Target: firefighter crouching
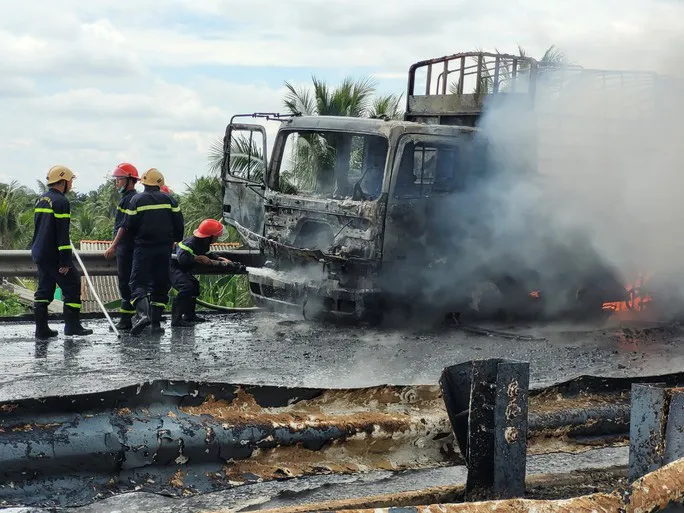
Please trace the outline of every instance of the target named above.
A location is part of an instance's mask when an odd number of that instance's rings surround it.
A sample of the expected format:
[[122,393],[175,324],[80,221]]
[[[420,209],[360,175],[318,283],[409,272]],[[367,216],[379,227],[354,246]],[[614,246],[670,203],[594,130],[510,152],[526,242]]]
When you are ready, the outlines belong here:
[[[158,169],[152,168],[143,174],[140,180],[144,187],[144,191],[136,194],[130,201],[124,220],[123,227],[133,240],[133,257],[130,284],[136,314],[132,322],[131,335],[138,335],[146,326],[151,325],[152,331],[156,333],[164,332],[160,325],[162,313],[169,299],[171,254],[173,243],[183,240],[184,220],[176,200],[171,196],[164,194],[160,189],[164,184],[164,177]],[[148,297],[148,290],[151,286],[151,293]]]
[[198,228],[193,231],[193,236],[189,237],[178,243],[176,251],[176,260],[172,260],[171,267],[171,281],[173,288],[177,289],[178,295],[173,299],[171,327],[186,327],[198,322],[204,322],[206,319],[196,316],[196,304],[200,291],[200,285],[198,280],[192,273],[196,263],[208,265],[233,265],[240,269],[245,267],[238,264],[234,264],[228,259],[221,257],[210,251],[210,246],[217,241],[224,231],[223,225],[219,221],[212,219],[205,219],[200,224]]
[[123,227],[125,216],[131,200],[136,193],[135,185],[139,178],[138,169],[130,163],[120,163],[112,173],[117,191],[122,195],[118,205],[114,224],[113,243],[105,252],[105,258],[109,259],[116,255],[118,286],[121,299],[120,312],[120,320],[116,327],[120,330],[124,331],[132,329],[132,319],[135,310],[131,302],[131,294],[130,281],[133,258],[133,241],[129,234]]
[[54,297],[56,284],[60,286],[63,294],[64,312],[64,335],[69,336],[79,336],[93,334],[92,330],[84,328],[80,322],[81,298],[81,278],[80,273],[73,264],[70,237],[70,204],[65,194],[72,189],[74,173],[65,166],[57,165],[48,170],[47,180],[48,190],[37,199],[34,211],[34,232],[31,249],[32,258],[37,267],[38,285],[34,297],[34,306],[36,330],[35,338],[44,339],[57,336],[57,332],[51,329],[48,324],[48,307]]

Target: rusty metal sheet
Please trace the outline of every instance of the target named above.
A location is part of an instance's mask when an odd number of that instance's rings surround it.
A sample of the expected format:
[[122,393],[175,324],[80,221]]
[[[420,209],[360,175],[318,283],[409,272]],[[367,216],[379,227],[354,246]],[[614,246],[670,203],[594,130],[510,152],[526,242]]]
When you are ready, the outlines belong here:
[[[438,386],[383,386],[360,389],[305,389],[182,382],[158,381],[108,392],[0,403],[0,495],[11,504],[73,505],[91,501],[102,495],[137,490],[180,496],[223,489],[264,480],[275,480],[321,473],[353,473],[370,469],[395,470],[441,466],[457,460],[458,455]],[[565,399],[559,389],[549,389],[547,394],[538,394],[529,411],[544,407],[539,397],[545,397],[559,410]],[[530,452],[558,452],[558,446],[545,446],[530,432]],[[618,396],[595,391],[594,404],[614,400]],[[590,390],[584,389],[581,404],[591,409]],[[579,399],[569,399],[569,404],[578,404]]]
[[[494,512],[517,513],[619,513],[623,504],[619,494],[599,494],[585,496],[562,500],[545,500],[515,499],[452,504],[436,504],[420,506],[399,506],[384,508],[362,509],[352,509],[332,510],[347,513],[490,513]],[[301,510],[305,511],[317,511],[315,510]]]
[[634,482],[629,490],[625,513],[645,513],[655,511],[663,511],[670,503],[679,504],[684,500],[684,457],[650,473]]

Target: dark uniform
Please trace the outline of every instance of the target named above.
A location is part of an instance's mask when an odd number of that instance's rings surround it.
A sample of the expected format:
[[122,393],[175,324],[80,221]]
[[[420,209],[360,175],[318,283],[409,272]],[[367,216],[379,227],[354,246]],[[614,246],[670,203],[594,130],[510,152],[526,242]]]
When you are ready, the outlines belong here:
[[183,325],[181,318],[189,322],[202,321],[195,315],[196,300],[200,292],[200,285],[198,280],[191,272],[196,267],[195,257],[203,255],[213,260],[220,260],[217,255],[209,251],[212,241],[211,237],[201,237],[191,236],[179,243],[176,252],[177,259],[171,262],[171,285],[177,290],[178,294],[174,301],[174,310],[172,314],[172,325]]
[[[72,248],[70,240],[70,203],[63,193],[51,187],[37,199],[34,211],[34,232],[31,249],[32,260],[37,264],[38,284],[34,297],[34,309],[36,317],[37,330],[36,335],[40,338],[46,338],[57,334],[47,326],[48,306],[53,300],[57,284],[63,292],[65,328],[65,335],[88,334],[93,331],[83,329],[80,324],[81,294],[81,276],[72,259]],[[61,267],[71,268],[65,275],[58,272]]]
[[[121,298],[120,313],[130,315],[136,313],[131,302],[131,292],[130,281],[133,258],[133,241],[129,233],[125,232],[116,248],[116,254],[118,281],[118,286]],[[119,228],[123,227],[126,214],[131,200],[136,193],[136,190],[126,190],[123,193],[117,208],[114,225],[113,236],[115,239]]]
[[[184,220],[176,200],[171,196],[162,193],[159,189],[146,187],[145,191],[134,195],[129,202],[123,225],[133,241],[133,257],[130,281],[131,297],[137,316],[133,324],[132,334],[137,334],[151,321],[153,330],[158,330],[162,312],[169,300],[171,255],[173,243],[182,240],[184,229]],[[147,290],[151,290],[149,300]]]

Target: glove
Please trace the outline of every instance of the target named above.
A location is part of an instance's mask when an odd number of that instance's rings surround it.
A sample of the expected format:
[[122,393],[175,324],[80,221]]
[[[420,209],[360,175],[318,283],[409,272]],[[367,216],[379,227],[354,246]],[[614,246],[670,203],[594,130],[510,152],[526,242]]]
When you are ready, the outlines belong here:
[[220,266],[225,267],[230,267],[235,274],[245,274],[246,272],[246,268],[247,267],[242,264],[234,262],[224,262],[222,260]]

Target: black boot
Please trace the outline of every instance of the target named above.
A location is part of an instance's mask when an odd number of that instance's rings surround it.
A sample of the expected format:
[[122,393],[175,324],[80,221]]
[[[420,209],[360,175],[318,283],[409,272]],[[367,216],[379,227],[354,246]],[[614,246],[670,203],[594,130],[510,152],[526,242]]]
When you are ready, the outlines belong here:
[[124,331],[129,331],[132,327],[132,320],[133,314],[127,313],[121,313],[119,321],[116,326],[117,330]]
[[84,328],[80,322],[80,309],[65,305],[64,308],[64,315],[65,323],[64,332],[65,336],[83,336],[92,334],[93,330]]
[[151,323],[150,316],[150,306],[148,297],[143,297],[135,302],[136,314],[132,321],[132,327],[130,333],[135,336],[139,334]]
[[191,325],[182,319],[187,309],[188,302],[186,298],[180,297],[175,297],[172,302],[171,321],[171,327],[187,327]]
[[196,298],[189,298],[184,316],[184,320],[189,323],[202,323],[207,321],[203,318],[196,315]]
[[40,339],[46,339],[57,336],[58,332],[50,328],[48,324],[48,303],[35,303],[34,306],[35,323],[36,327],[35,334],[35,338]]
[[160,323],[162,314],[164,310],[164,307],[156,304],[151,305],[151,330],[153,334],[164,334],[164,328],[161,327]]

